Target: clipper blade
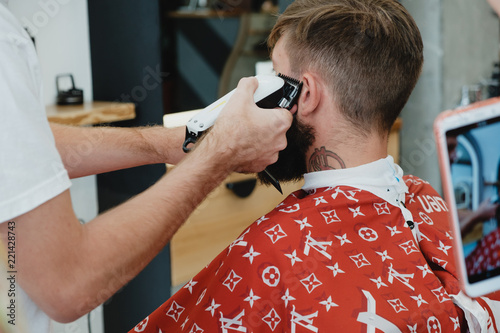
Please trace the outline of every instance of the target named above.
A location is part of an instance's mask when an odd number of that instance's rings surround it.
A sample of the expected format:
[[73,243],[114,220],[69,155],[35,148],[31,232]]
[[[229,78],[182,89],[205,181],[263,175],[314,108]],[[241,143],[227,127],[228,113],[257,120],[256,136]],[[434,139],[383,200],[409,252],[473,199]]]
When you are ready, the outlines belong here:
[[302,82],[298,80],[291,77],[285,75],[281,73],[278,73],[277,76],[281,78],[290,84],[297,86],[301,85],[302,83]]
[[277,76],[284,80],[285,84],[283,90],[283,97],[280,101],[278,106],[291,110],[296,103],[300,95],[302,86],[302,82],[298,80],[285,75],[279,73]]

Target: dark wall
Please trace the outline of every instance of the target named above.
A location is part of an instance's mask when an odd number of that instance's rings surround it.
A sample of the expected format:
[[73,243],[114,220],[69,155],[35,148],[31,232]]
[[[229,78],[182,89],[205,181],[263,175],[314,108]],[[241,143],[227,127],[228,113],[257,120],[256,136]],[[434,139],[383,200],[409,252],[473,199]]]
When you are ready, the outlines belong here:
[[278,1],[280,12],[281,13],[295,0],[280,0]]
[[[158,1],[110,0],[88,0],[94,100],[98,100],[132,102],[136,104],[137,117],[133,120],[109,125],[122,127],[162,124],[163,108],[162,83],[168,76],[162,72],[161,57],[161,42],[160,11]],[[141,274],[104,304],[105,332],[125,332],[132,328],[141,320],[165,301],[170,295],[170,254],[167,246]],[[121,203],[146,189],[158,180],[165,172],[165,165],[154,165],[98,175],[98,187],[99,211],[105,211]]]

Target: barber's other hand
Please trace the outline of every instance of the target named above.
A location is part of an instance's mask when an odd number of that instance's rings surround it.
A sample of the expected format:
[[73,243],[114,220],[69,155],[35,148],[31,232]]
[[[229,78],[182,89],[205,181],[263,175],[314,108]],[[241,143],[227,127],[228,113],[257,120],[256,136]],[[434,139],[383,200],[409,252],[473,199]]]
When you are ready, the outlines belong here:
[[227,158],[227,164],[231,171],[246,172],[259,172],[269,165],[277,161],[279,152],[287,146],[286,133],[292,122],[293,116],[287,109],[262,109],[257,107],[253,99],[254,93],[258,86],[258,81],[254,78],[242,78],[235,92],[219,115],[213,127],[205,139],[209,139],[211,148],[218,152],[220,158]]

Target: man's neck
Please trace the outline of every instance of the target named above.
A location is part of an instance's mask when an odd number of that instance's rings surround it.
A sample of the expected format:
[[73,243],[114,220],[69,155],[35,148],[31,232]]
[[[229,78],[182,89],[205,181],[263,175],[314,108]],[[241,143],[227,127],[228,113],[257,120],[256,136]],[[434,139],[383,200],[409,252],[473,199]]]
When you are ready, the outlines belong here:
[[302,122],[310,126],[314,129],[314,142],[309,149],[306,155],[307,167],[307,172],[349,168],[355,167],[376,161],[387,157],[388,137],[388,133],[384,134],[375,129],[368,132],[364,131],[357,127],[350,121],[337,109],[335,100],[329,90],[328,86],[318,85],[319,89],[316,91],[319,101],[314,111],[299,113]]
[[311,147],[308,153],[307,164],[308,172],[348,168],[354,167],[369,163],[387,157],[387,136],[383,137],[375,134],[361,137],[352,135],[352,131],[350,135],[344,135],[338,133],[333,137],[328,140],[317,140]]

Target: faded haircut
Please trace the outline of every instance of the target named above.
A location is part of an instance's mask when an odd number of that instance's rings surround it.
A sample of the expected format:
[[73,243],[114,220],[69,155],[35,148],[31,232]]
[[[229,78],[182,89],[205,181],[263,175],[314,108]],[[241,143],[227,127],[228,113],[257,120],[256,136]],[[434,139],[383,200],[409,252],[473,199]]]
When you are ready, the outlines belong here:
[[405,105],[420,75],[423,62],[423,44],[419,30],[413,19],[403,6],[397,0],[296,0],[279,17],[268,39],[268,45],[271,51],[279,39],[283,36],[285,49],[289,57],[292,74],[299,76],[306,71],[312,71],[321,77],[332,90],[332,95],[337,106],[347,120],[362,131],[376,131],[387,133]]

